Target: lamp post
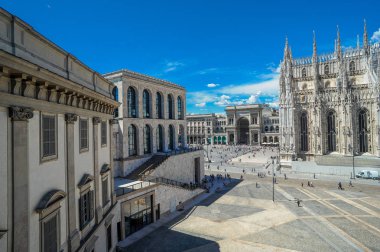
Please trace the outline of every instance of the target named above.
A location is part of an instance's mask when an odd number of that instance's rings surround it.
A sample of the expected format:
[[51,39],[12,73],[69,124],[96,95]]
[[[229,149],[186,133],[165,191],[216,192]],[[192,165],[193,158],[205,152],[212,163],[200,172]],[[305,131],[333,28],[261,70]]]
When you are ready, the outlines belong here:
[[275,156],[271,156],[272,164],[272,200],[274,203],[274,183],[275,185],[274,181],[275,179],[274,168],[274,161],[276,157]]

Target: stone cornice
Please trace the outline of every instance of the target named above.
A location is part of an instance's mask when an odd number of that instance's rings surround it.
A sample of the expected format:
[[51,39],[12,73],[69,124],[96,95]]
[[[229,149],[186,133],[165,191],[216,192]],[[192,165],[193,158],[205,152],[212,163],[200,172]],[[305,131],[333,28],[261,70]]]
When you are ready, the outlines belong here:
[[33,118],[33,109],[28,107],[11,106],[9,109],[9,117],[11,117],[13,121],[27,121],[32,118]]

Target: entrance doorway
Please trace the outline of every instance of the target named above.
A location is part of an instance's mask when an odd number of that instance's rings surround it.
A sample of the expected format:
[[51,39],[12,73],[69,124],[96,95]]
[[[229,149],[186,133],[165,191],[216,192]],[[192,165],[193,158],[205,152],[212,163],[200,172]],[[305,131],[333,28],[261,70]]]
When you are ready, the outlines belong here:
[[238,139],[238,143],[241,144],[249,144],[249,121],[247,118],[243,117],[239,119],[237,123]]

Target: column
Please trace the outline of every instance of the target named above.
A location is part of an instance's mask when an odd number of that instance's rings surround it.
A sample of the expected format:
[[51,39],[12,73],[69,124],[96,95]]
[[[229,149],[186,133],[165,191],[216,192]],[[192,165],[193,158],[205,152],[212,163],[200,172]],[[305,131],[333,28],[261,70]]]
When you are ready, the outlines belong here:
[[75,161],[74,163],[75,156],[74,147],[75,143],[74,134],[74,126],[77,119],[77,114],[65,114],[66,128],[66,155],[67,165],[66,170],[67,178],[67,194],[68,214],[68,218],[69,228],[68,232],[69,236],[69,246],[71,251],[75,251],[79,247],[80,243],[80,237],[76,222],[76,204],[75,191],[76,187],[75,178]]
[[29,251],[30,246],[29,233],[31,228],[30,226],[29,183],[29,167],[28,138],[29,134],[28,123],[29,119],[33,118],[33,109],[24,107],[9,107],[9,116],[12,120],[12,151],[13,173],[13,195],[14,199],[13,218],[13,232],[14,242],[13,247],[14,251]]
[[98,223],[102,220],[103,210],[103,209],[100,202],[100,176],[98,160],[99,160],[98,154],[99,148],[99,124],[102,120],[98,117],[93,117],[93,147],[94,169],[94,174],[95,196],[95,206],[96,212],[95,210],[96,223]]

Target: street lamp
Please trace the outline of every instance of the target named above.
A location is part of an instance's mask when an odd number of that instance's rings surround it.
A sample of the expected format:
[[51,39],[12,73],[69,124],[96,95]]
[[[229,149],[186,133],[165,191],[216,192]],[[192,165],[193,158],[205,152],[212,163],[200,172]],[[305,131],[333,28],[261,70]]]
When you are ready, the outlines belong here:
[[276,158],[275,156],[271,156],[272,164],[272,199],[274,203],[274,186],[275,182],[274,184],[275,180],[274,167],[274,161]]

